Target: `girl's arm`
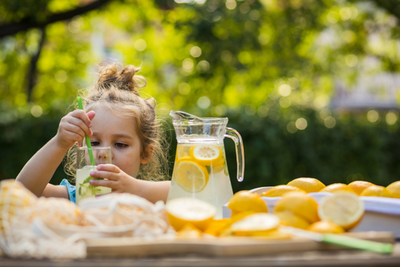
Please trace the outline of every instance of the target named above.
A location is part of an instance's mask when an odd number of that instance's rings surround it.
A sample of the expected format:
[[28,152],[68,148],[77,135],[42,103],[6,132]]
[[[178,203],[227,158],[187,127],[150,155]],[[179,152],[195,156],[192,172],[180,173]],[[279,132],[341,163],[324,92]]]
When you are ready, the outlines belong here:
[[[42,196],[42,194],[57,168],[62,161],[68,149],[66,150],[58,146],[55,136],[33,156],[26,164],[21,171],[17,177],[17,180],[22,183],[31,191],[37,196]],[[48,196],[52,196],[52,193],[56,194],[55,189],[50,186],[46,191]],[[69,198],[68,197],[66,189],[64,189],[65,193],[65,197]]]
[[154,203],[160,200],[164,201],[165,204],[167,199],[171,183],[170,181],[160,181],[154,182],[136,179],[137,186],[138,190],[137,195],[141,196]]
[[32,157],[23,168],[17,177],[17,180],[24,184],[28,189],[38,196],[45,196],[64,197],[68,198],[67,190],[60,186],[53,186],[48,184],[57,168],[62,161],[69,148],[70,148],[77,142],[82,141],[85,135],[91,136],[92,132],[90,129],[91,125],[91,121],[95,115],[94,110],[86,114],[83,110],[75,110],[62,118],[58,130],[57,135],[53,138]]

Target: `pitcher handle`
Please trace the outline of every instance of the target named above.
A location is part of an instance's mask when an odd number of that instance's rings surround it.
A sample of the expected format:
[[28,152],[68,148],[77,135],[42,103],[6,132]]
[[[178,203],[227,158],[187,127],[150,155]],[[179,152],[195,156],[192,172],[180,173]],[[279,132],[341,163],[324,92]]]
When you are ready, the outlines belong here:
[[235,129],[228,127],[226,127],[226,133],[224,136],[229,138],[233,140],[235,144],[236,157],[237,163],[237,178],[238,182],[242,182],[244,179],[244,169],[245,165],[244,156],[244,151],[242,138],[240,134]]

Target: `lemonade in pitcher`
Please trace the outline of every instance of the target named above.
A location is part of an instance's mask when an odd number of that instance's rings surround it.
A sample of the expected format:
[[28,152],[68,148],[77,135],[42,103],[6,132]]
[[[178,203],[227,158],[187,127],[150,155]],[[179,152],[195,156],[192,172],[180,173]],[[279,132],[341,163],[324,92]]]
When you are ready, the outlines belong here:
[[169,192],[167,202],[173,198],[184,197],[188,197],[201,199],[213,205],[217,208],[217,212],[216,219],[222,218],[223,205],[226,204],[233,195],[233,192],[227,166],[223,138],[228,137],[234,140],[236,145],[236,153],[238,165],[238,172],[237,177],[239,182],[243,181],[244,166],[243,145],[239,133],[233,129],[226,127],[228,120],[227,118],[200,118],[184,112],[178,111],[173,111],[169,114],[173,117],[173,124],[175,129],[178,142],[174,167],[171,183],[171,187]]

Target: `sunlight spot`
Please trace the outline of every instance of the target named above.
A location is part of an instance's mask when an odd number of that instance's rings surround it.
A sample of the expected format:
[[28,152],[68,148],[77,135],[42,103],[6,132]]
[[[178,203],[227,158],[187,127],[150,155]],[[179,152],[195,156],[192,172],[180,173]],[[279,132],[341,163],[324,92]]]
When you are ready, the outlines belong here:
[[302,130],[306,129],[308,124],[307,125],[307,120],[303,118],[298,118],[295,123],[296,128],[300,130]]
[[378,112],[374,110],[370,110],[369,112],[368,110],[367,117],[368,121],[371,121],[369,122],[373,123],[377,122],[379,118],[379,114]]

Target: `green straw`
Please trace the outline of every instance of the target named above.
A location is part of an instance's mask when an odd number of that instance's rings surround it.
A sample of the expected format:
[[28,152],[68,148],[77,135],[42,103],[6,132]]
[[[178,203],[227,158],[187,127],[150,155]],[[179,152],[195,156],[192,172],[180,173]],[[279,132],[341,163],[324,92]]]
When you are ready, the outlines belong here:
[[[95,162],[93,155],[92,150],[90,139],[86,134],[85,137],[85,138],[88,149],[88,151],[90,159],[91,165],[94,166],[96,165]],[[79,109],[83,110],[83,107],[81,97],[78,96],[77,98]]]

